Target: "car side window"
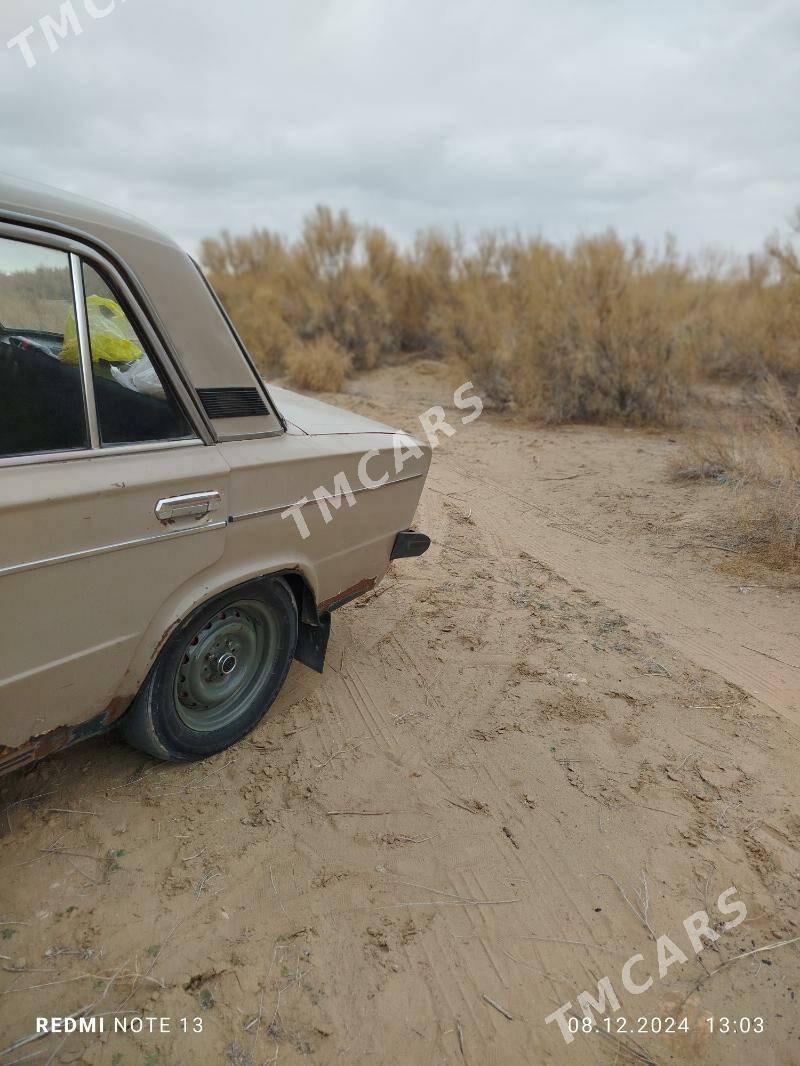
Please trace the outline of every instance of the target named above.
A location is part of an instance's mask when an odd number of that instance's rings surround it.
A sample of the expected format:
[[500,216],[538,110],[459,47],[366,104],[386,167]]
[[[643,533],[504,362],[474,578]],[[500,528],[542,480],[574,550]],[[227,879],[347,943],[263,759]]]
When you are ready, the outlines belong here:
[[[95,268],[86,262],[83,267],[86,313],[88,322],[95,400],[101,444],[106,446],[186,439],[195,435],[161,372],[152,361],[119,296]],[[74,328],[65,341],[66,358],[78,362],[78,343]]]
[[82,380],[78,365],[64,359],[65,339],[70,323],[74,324],[74,306],[69,258],[66,253],[22,241],[0,238],[0,458],[88,448],[89,439]]

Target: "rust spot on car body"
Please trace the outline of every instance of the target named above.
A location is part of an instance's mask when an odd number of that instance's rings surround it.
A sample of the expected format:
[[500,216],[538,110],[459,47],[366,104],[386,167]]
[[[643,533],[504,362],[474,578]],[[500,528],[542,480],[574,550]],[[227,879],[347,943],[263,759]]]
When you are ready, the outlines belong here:
[[133,696],[114,697],[105,711],[85,722],[72,726],[62,726],[43,734],[31,738],[23,744],[17,747],[0,746],[0,776],[22,768],[58,751],[63,750],[83,740],[106,732],[125,713],[132,703]]
[[343,606],[352,600],[372,590],[378,581],[376,577],[364,579],[347,589],[344,590],[328,600],[320,603],[318,608],[320,613],[326,611],[330,612]]

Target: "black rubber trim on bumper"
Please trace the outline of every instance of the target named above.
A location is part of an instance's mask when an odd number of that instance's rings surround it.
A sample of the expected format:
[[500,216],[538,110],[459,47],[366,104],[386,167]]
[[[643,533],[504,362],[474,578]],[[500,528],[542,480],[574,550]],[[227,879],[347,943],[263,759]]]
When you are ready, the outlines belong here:
[[397,534],[391,554],[391,560],[413,557],[418,557],[424,554],[430,546],[431,540],[426,534],[412,530],[407,530]]

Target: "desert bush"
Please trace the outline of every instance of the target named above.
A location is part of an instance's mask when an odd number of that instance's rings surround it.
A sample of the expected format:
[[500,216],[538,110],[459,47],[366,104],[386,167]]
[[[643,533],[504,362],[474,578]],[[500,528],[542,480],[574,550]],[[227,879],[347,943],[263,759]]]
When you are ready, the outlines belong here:
[[746,266],[736,265],[725,276],[706,279],[703,290],[705,336],[701,352],[701,369],[707,376],[737,381],[760,381],[772,375],[788,383],[800,381],[800,276],[793,278],[771,255],[749,257]]
[[[769,307],[771,327],[769,334],[769,344],[764,356],[766,368],[782,380],[790,382],[793,387],[800,389],[800,255],[791,238],[784,241],[774,238],[766,246],[777,276],[769,292]],[[800,208],[798,208],[792,225],[793,237],[800,237]]]
[[300,388],[316,391],[325,391],[336,392],[340,390],[352,367],[352,357],[329,337],[321,337],[309,342],[296,341],[289,347],[284,356],[284,364],[287,375],[291,383]]
[[300,239],[290,243],[262,229],[240,239],[224,234],[203,244],[203,263],[264,372],[286,372],[294,385],[315,390],[339,390],[351,369],[370,368],[389,358],[461,359],[485,399],[552,422],[591,422],[657,425],[678,417],[696,380],[720,380],[745,400],[743,417],[697,439],[681,461],[675,476],[720,481],[726,504],[721,518],[739,552],[774,566],[800,570],[800,258],[793,238],[800,235],[800,215],[792,237],[770,240],[762,253],[743,261],[709,253],[692,259],[680,256],[672,239],[655,252],[611,232],[579,239],[570,246],[485,233],[472,242],[434,230],[420,232],[410,248],[400,249],[380,228],[356,226],[346,214],[319,207],[307,219]]
[[692,259],[679,257],[673,240],[651,253],[639,241],[625,242],[612,232],[580,239],[570,246],[485,233],[471,243],[435,230],[420,232],[410,248],[401,249],[379,228],[357,226],[346,213],[319,207],[306,219],[300,239],[290,243],[264,229],[236,239],[227,233],[203,243],[202,262],[263,372],[278,373],[297,343],[328,339],[349,355],[357,371],[397,357],[462,358],[487,399],[553,421],[587,421],[657,424],[676,417],[696,377],[763,382],[771,376],[783,384],[800,385],[800,259],[791,240],[772,239],[763,252],[743,262],[712,253]]
[[701,369],[710,376],[755,382],[772,376],[794,388],[800,383],[800,259],[795,241],[800,234],[800,211],[797,212],[788,237],[773,237],[767,241],[763,253],[750,255],[743,261],[725,261],[721,258],[708,256],[697,282],[702,288],[706,330],[702,352]]
[[72,297],[69,276],[64,269],[40,267],[35,270],[4,274],[0,271],[0,322],[7,326],[31,328],[63,333],[71,310]]
[[800,404],[775,377],[770,377],[759,390],[754,402],[743,412],[692,439],[673,463],[672,475],[681,480],[711,480],[720,484],[725,501],[717,516],[718,524],[730,537],[737,552],[773,568],[800,572]]
[[532,409],[553,421],[621,421],[640,424],[657,423],[672,417],[691,381],[694,365],[691,344],[691,303],[681,269],[648,262],[641,245],[627,246],[613,234],[578,241],[571,255],[543,275],[546,288],[529,311],[530,327],[523,337],[516,360],[523,399]]
[[477,384],[489,398],[501,403],[513,403],[537,417],[552,421],[622,421],[632,423],[657,423],[670,417],[691,381],[695,357],[693,325],[699,299],[687,279],[687,268],[670,261],[652,262],[639,244],[627,245],[611,232],[600,237],[581,239],[569,250],[542,241],[501,243],[488,234],[456,265],[456,280],[446,306],[440,309],[436,325],[441,346],[465,359]]
[[349,354],[356,369],[370,368],[401,346],[392,305],[392,291],[402,287],[402,269],[394,245],[381,231],[359,230],[344,211],[336,215],[330,209],[319,206],[306,220],[300,240],[289,248],[279,237],[257,229],[248,237],[234,238],[224,232],[219,239],[203,241],[201,257],[212,282],[261,369],[266,373],[278,371],[296,341],[309,342],[327,337]]

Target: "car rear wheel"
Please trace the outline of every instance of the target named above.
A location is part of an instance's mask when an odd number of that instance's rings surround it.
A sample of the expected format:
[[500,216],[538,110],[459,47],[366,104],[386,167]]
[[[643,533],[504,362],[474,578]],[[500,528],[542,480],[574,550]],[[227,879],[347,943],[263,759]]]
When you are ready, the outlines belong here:
[[133,705],[121,723],[122,731],[129,743],[163,760],[194,760],[222,751],[245,736],[261,721],[281,689],[295,653],[298,634],[297,607],[292,593],[282,578],[253,582],[220,596],[195,612],[169,639]]

